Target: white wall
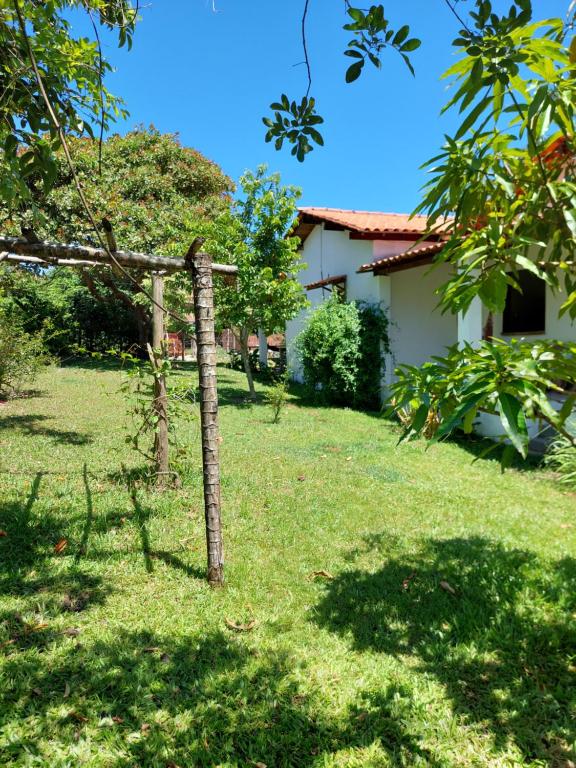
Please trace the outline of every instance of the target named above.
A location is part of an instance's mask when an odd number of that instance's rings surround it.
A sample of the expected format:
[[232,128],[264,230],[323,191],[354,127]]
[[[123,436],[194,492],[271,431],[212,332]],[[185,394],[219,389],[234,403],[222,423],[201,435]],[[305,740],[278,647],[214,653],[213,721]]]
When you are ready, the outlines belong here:
[[448,312],[443,315],[438,306],[439,297],[435,291],[448,279],[449,271],[448,265],[440,265],[432,269],[428,265],[413,268],[394,273],[388,278],[391,282],[391,294],[392,348],[396,365],[403,363],[420,366],[434,355],[443,355],[448,347],[458,341],[458,317]]
[[[347,300],[380,301],[380,282],[370,273],[357,274],[357,270],[360,266],[373,260],[373,242],[366,240],[351,240],[348,231],[328,231],[318,224],[307,238],[301,253],[301,259],[308,267],[297,274],[299,282],[305,285],[333,276],[345,274],[347,278],[346,293]],[[287,323],[286,336],[288,363],[296,378],[300,378],[296,357],[291,347],[295,338],[305,325],[308,314],[323,301],[330,297],[329,290],[315,289],[307,292],[307,297],[312,306]]]

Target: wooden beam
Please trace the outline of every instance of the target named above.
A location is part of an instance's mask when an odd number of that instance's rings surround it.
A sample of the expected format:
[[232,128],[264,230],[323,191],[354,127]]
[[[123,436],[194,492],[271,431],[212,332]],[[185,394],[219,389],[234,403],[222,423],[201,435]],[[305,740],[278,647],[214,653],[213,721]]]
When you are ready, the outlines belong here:
[[[69,259],[93,262],[101,264],[114,264],[114,259],[124,267],[152,270],[163,270],[169,273],[187,270],[185,259],[167,257],[128,251],[117,251],[112,259],[106,250],[89,246],[71,245],[45,242],[37,243],[30,243],[23,239],[10,237],[0,237],[0,251],[7,251],[13,254],[43,258],[48,262],[60,259]],[[213,272],[231,275],[237,274],[237,267],[233,265],[226,265],[213,263],[211,268]]]
[[389,265],[375,268],[373,274],[376,276],[387,275],[421,266],[429,265],[434,262],[434,256],[425,256],[418,259],[407,261],[392,263]]

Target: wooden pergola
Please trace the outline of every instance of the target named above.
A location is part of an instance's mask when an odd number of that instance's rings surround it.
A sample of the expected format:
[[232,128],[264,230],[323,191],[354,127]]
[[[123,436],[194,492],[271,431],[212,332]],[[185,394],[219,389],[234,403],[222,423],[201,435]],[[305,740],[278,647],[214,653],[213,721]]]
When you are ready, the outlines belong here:
[[[159,255],[38,241],[35,237],[19,238],[0,236],[0,261],[47,266],[63,266],[75,268],[103,265],[151,271],[153,279],[154,328],[153,347],[156,351],[161,345],[164,313],[161,275],[185,271],[189,272],[192,278],[199,381],[204,500],[208,569],[208,580],[211,585],[221,585],[224,579],[221,516],[217,381],[216,374],[216,350],[214,312],[213,273],[236,276],[237,266],[213,263],[211,255],[200,250],[203,241],[200,237],[194,241],[184,258],[172,258]],[[166,404],[165,380],[156,394],[157,402]],[[163,427],[167,430],[166,412]]]

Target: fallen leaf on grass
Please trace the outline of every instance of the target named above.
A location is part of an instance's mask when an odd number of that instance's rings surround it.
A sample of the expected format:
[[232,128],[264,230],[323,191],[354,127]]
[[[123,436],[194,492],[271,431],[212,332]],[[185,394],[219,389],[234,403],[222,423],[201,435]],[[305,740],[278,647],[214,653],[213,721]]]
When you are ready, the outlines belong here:
[[70,686],[68,682],[66,682],[65,685],[64,693],[63,694],[63,698],[68,698],[70,694],[71,691]]
[[442,580],[444,581],[440,581],[440,587],[445,591],[453,595],[456,595],[456,592],[449,582]]
[[67,717],[78,722],[79,722],[83,723],[88,722],[88,718],[82,715],[74,710],[70,710],[72,711],[69,711]]
[[304,475],[299,475],[297,479],[301,482],[305,480],[306,479]]
[[35,624],[27,624],[25,627],[25,633],[28,634],[46,629],[48,627],[48,623],[39,623]]
[[63,538],[61,538],[54,547],[54,551],[57,555],[61,553],[67,548],[68,544],[68,543],[67,539]]
[[[560,524],[560,528],[563,529],[569,529],[573,527],[573,525],[568,523],[564,524]],[[2,535],[2,532],[0,532],[0,535]],[[6,535],[5,533],[4,535]]]
[[6,537],[8,535],[6,531],[0,529],[0,537]]
[[124,723],[124,719],[118,716],[112,716],[111,719],[115,724],[120,724]]
[[248,622],[244,624],[240,624],[233,621],[225,617],[225,623],[228,628],[233,630],[242,632],[246,631],[250,631],[254,629],[257,623],[256,619],[252,619]]
[[407,590],[409,588],[411,581],[415,578],[416,574],[417,573],[413,572],[408,577],[403,580],[402,585],[403,590]]
[[329,580],[333,580],[334,576],[329,572],[325,570],[320,570],[312,572],[311,577],[312,580],[319,578],[324,578]]
[[44,694],[43,693],[41,689],[37,687],[32,689],[32,693],[37,696],[40,697]]
[[155,646],[151,647],[147,647],[143,649],[145,653],[155,653],[160,651],[160,648],[158,647]]
[[151,727],[150,724],[146,723],[143,723],[140,729],[142,733],[146,733],[146,732],[150,731]]
[[72,627],[62,630],[62,634],[66,636],[73,637],[77,637],[80,633],[80,629]]
[[255,764],[255,768],[267,768],[267,764],[266,764],[262,762],[256,762]]
[[346,461],[351,461],[352,459],[352,457],[350,456],[348,457],[346,457]]

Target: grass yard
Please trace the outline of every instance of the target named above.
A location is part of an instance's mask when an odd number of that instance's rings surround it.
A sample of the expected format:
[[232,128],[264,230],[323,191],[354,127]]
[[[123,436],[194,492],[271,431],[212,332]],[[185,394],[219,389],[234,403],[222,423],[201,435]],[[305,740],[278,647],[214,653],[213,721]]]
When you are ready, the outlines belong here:
[[[50,370],[39,380],[36,395],[0,405],[0,766],[99,767],[249,766],[370,767],[574,766],[576,731],[576,499],[536,471],[501,473],[495,460],[472,463],[473,451],[460,444],[396,446],[396,429],[369,414],[305,406],[294,395],[280,424],[270,424],[270,408],[243,404],[243,376],[221,367],[223,492],[227,586],[212,592],[206,582],[198,421],[187,428],[193,449],[182,490],[156,493],[140,485],[134,505],[119,473],[122,463],[137,469],[138,457],[124,444],[124,403],[118,391],[119,371],[79,366]],[[255,621],[254,629],[235,631],[226,621],[246,626]]]

